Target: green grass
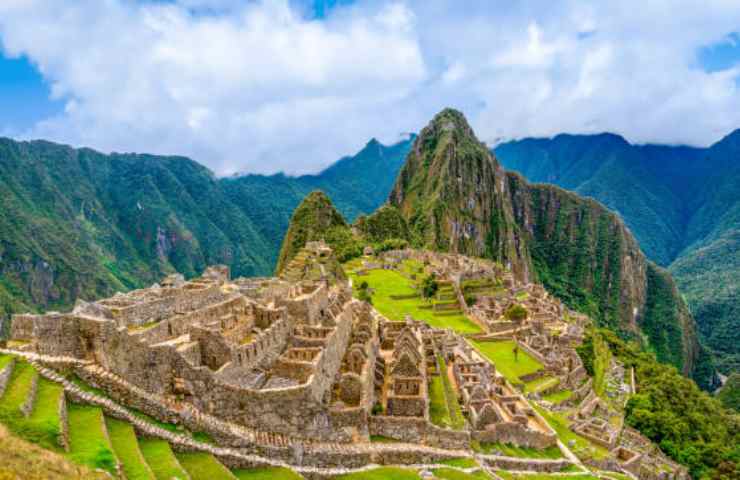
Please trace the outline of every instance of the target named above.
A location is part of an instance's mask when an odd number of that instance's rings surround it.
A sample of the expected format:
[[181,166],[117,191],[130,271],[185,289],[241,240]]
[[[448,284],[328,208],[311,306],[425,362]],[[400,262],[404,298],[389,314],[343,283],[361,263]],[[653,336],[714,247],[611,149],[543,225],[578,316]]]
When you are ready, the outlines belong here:
[[479,470],[473,473],[467,473],[452,469],[444,468],[440,469],[436,469],[432,471],[436,478],[448,480],[490,480],[490,476],[482,470]]
[[6,415],[13,416],[20,415],[20,408],[25,401],[32,387],[33,378],[37,376],[35,369],[28,363],[24,361],[17,361],[14,367],[6,389],[3,395],[0,399],[0,420]]
[[68,408],[68,420],[70,451],[68,455],[75,462],[95,468],[99,468],[115,474],[116,470],[116,459],[111,446],[104,433],[105,427],[103,413],[100,408],[74,404],[70,404]]
[[285,468],[265,467],[266,468],[242,469],[235,470],[231,472],[240,480],[301,480],[303,477],[291,470]]
[[182,468],[167,442],[163,440],[150,438],[141,438],[139,441],[139,447],[147,463],[153,472],[157,480],[186,479],[188,475]]
[[506,379],[515,384],[522,383],[520,377],[521,376],[533,373],[542,369],[543,365],[520,348],[516,359],[513,352],[515,343],[512,339],[507,341],[488,342],[472,341],[471,343],[478,349],[481,354],[494,363],[496,368]]
[[539,449],[527,447],[522,447],[506,443],[480,443],[480,450],[485,453],[491,453],[495,451],[500,451],[502,455],[511,457],[545,459],[556,459],[563,458],[562,452],[560,450],[557,446],[553,446],[543,449]]
[[608,457],[608,451],[604,448],[598,445],[593,444],[583,437],[575,433],[569,429],[569,423],[565,416],[557,412],[550,412],[545,409],[533,404],[533,406],[555,431],[562,442],[566,445],[572,440],[575,441],[575,447],[571,449],[579,458],[585,456],[591,456],[597,459],[602,459]]
[[525,392],[539,392],[559,383],[559,379],[556,377],[544,376],[532,381],[525,384],[526,388]]
[[570,390],[566,389],[549,394],[542,397],[543,399],[548,401],[554,404],[558,404],[563,402],[567,400],[572,396],[573,392]]
[[407,469],[392,467],[383,467],[367,471],[354,473],[333,477],[334,480],[420,480],[419,476],[415,471]]
[[462,468],[470,468],[479,467],[478,463],[472,458],[453,458],[455,459],[443,460],[434,463],[436,463]]
[[358,286],[363,282],[367,282],[370,288],[374,290],[372,297],[374,307],[389,319],[395,321],[403,321],[408,313],[415,319],[424,321],[433,327],[442,328],[452,328],[456,331],[463,334],[480,332],[480,328],[461,312],[456,313],[444,312],[446,315],[435,315],[431,303],[423,300],[419,297],[404,299],[394,299],[390,297],[419,294],[413,287],[414,282],[397,271],[378,269],[368,271],[367,275],[359,276],[354,273],[350,273],[354,285]]
[[370,441],[374,443],[397,443],[400,441],[399,440],[389,437],[381,435],[370,435]]
[[148,467],[139,448],[137,438],[133,428],[130,424],[107,416],[105,420],[112,446],[115,453],[122,465],[123,471],[128,480],[154,480],[154,475]]
[[10,363],[14,356],[5,354],[0,354],[0,371],[4,369],[6,365]]
[[190,452],[188,453],[177,453],[176,456],[183,468],[187,471],[190,476],[191,480],[226,480],[234,478],[233,474],[216,459],[212,454],[204,452]]
[[22,435],[26,439],[38,444],[44,448],[55,450],[60,450],[59,439],[61,431],[61,419],[59,413],[60,400],[64,393],[62,386],[56,383],[43,378],[39,378],[36,398],[33,409],[26,423],[26,428]]
[[436,425],[444,428],[447,427],[451,427],[452,423],[447,405],[446,397],[442,380],[441,375],[431,376],[431,380],[429,384],[429,393],[430,399],[429,412],[431,421]]
[[459,403],[456,391],[447,374],[447,366],[445,360],[441,355],[437,355],[437,361],[444,390],[446,401],[451,422],[451,427],[456,430],[462,430],[465,426],[465,421],[460,404]]

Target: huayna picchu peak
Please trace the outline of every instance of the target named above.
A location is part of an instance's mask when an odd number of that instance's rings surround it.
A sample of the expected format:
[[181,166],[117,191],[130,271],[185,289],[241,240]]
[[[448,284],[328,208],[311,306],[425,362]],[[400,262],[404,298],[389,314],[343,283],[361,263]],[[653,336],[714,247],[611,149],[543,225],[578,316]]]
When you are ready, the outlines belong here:
[[590,315],[602,325],[638,337],[645,337],[661,359],[672,363],[687,374],[694,374],[700,350],[693,321],[669,274],[660,271],[646,259],[634,238],[619,217],[598,203],[552,186],[529,183],[517,174],[507,173],[486,146],[478,140],[462,114],[449,108],[438,114],[416,139],[388,200],[398,208],[408,223],[412,244],[431,249],[490,258],[508,266],[521,281],[538,280],[571,306]]
[[[76,224],[86,228],[69,242],[106,247],[91,251],[109,260],[87,266],[131,283],[96,283],[99,289],[76,297],[73,308],[38,313],[48,305],[12,305],[6,340],[0,349],[0,421],[11,432],[58,454],[65,470],[69,461],[119,479],[237,479],[300,478],[350,480],[388,479],[537,480],[686,480],[737,471],[740,419],[699,389],[690,376],[707,386],[715,372],[698,340],[693,318],[669,272],[648,260],[623,220],[596,200],[506,171],[458,110],[444,109],[409,142],[387,147],[373,139],[362,151],[313,177],[257,176],[217,179],[188,159],[105,155],[48,144],[8,144],[11,161],[3,168],[17,178],[6,196],[16,200],[3,221],[24,210],[19,192],[35,184],[19,173],[25,149],[50,195],[43,218],[73,231]],[[60,148],[87,195],[68,198],[52,163]],[[139,278],[115,256],[124,248],[136,249],[139,260],[156,259],[157,283],[142,287],[156,269]],[[21,263],[0,285],[0,292],[36,291],[38,281]],[[393,165],[395,181],[386,178],[385,204],[378,194],[351,196],[356,185],[378,190],[375,180]],[[117,190],[112,172],[120,173],[123,188],[150,169],[157,174],[127,196]],[[59,264],[45,251],[24,258],[34,266],[49,258],[48,292]],[[275,253],[262,257],[249,247],[252,241],[262,249],[271,244]],[[281,192],[272,203],[251,194],[274,190]],[[185,193],[191,212],[174,203],[174,197]],[[270,257],[275,264],[273,277],[262,275]],[[721,399],[733,405],[732,381]],[[7,242],[0,253],[16,255]],[[350,186],[338,196],[337,185]]]

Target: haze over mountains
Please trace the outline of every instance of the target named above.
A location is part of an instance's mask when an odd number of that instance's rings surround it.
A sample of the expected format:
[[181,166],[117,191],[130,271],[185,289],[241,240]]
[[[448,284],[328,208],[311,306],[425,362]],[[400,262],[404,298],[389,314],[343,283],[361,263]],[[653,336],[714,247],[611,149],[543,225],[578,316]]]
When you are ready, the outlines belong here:
[[[0,299],[5,313],[29,309],[65,308],[77,297],[93,298],[152,283],[164,273],[176,270],[192,276],[211,263],[227,263],[237,275],[264,275],[272,272],[293,210],[310,190],[323,189],[348,221],[371,212],[384,203],[413,143],[409,140],[387,147],[372,139],[356,156],[346,157],[318,175],[297,177],[249,175],[220,179],[194,161],[185,158],[142,155],[103,155],[88,149],[75,149],[46,142],[20,142],[0,140],[0,194],[6,207],[0,214],[0,229],[12,235],[0,239]],[[633,146],[616,135],[559,136],[549,140],[530,139],[499,145],[494,152],[504,167],[521,172],[533,182],[550,182],[596,199],[620,213],[649,258],[671,270],[697,318],[700,330],[726,372],[737,367],[737,328],[733,329],[738,283],[738,227],[740,186],[737,179],[738,132],[707,149],[657,146]]]

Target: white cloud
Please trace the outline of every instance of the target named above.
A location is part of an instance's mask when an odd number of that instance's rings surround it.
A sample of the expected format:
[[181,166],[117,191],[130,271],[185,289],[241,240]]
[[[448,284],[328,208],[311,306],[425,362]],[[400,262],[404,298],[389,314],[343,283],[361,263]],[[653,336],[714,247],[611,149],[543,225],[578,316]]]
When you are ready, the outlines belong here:
[[740,125],[740,95],[736,81],[738,69],[708,73],[697,67],[697,48],[725,40],[740,24],[740,6],[735,0],[684,1],[679,9],[673,1],[536,2],[468,0],[463,9],[457,0],[364,1],[334,10],[325,20],[311,20],[287,0],[240,2],[233,0],[174,0],[170,3],[127,0],[3,0],[0,4],[0,39],[8,55],[28,55],[52,86],[53,95],[67,102],[63,114],[43,121],[25,135],[109,150],[189,155],[223,175],[237,171],[297,173],[316,170],[361,147],[370,137],[395,140],[400,131],[418,131],[435,112],[448,105],[463,109],[482,139],[575,132],[615,131],[636,142],[655,141],[706,145]]

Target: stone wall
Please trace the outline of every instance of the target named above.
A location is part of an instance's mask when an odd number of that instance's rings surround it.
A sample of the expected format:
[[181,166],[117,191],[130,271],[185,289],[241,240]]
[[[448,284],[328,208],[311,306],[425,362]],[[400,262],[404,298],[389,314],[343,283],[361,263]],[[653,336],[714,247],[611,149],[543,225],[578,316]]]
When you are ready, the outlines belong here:
[[530,429],[515,422],[504,422],[500,423],[490,424],[486,430],[472,432],[472,438],[481,442],[489,442],[493,443],[497,442],[506,443],[534,448],[541,449],[556,445],[557,441],[557,436],[553,433],[545,433]]
[[418,443],[430,446],[449,449],[468,449],[470,444],[471,432],[439,428],[423,418],[411,417],[381,416],[370,416],[369,429],[371,435],[377,435],[411,443]]

